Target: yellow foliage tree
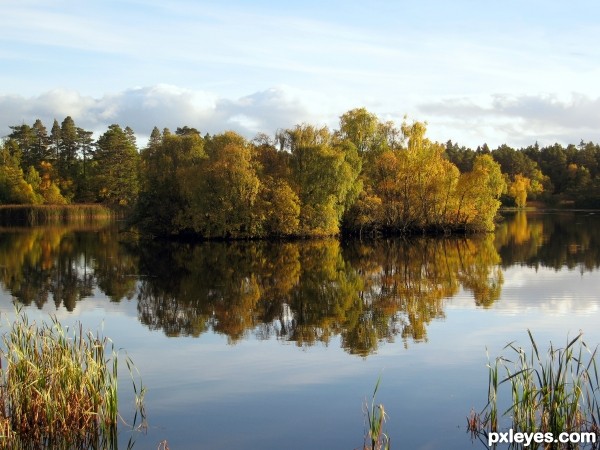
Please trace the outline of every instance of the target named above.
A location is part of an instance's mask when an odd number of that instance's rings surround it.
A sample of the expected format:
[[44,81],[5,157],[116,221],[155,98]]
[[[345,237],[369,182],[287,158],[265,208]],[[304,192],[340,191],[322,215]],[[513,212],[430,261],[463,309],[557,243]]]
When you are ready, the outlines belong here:
[[522,208],[526,206],[527,196],[531,189],[532,184],[530,179],[526,177],[521,174],[516,174],[513,180],[510,184],[508,188],[508,194],[514,199],[515,203],[518,208]]

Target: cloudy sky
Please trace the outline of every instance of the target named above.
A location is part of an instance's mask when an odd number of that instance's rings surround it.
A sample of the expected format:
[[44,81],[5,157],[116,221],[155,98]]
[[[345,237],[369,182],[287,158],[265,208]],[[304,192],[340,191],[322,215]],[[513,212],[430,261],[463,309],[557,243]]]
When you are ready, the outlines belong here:
[[183,0],[0,0],[0,137],[10,133],[8,126],[41,119],[48,126],[70,114],[78,126],[102,133],[111,122],[131,126],[140,137],[147,136],[153,127],[192,126],[210,134],[232,129],[249,137],[306,122],[337,128],[339,115],[350,109],[364,106],[382,119],[427,121],[430,138],[474,147],[486,142],[493,148],[503,143],[517,147],[532,144],[577,143],[581,140],[600,142],[600,4],[595,0],[584,1],[524,0],[370,0],[305,0],[301,1]]

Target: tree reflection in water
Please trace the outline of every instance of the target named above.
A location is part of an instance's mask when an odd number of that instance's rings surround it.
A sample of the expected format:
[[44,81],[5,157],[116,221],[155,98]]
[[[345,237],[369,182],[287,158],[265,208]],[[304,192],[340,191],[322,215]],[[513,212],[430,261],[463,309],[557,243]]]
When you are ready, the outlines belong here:
[[250,334],[266,339],[273,337],[306,346],[319,342],[328,344],[334,336],[340,336],[343,347],[351,353],[365,356],[375,351],[382,340],[393,341],[398,335],[406,342],[426,340],[426,326],[433,319],[443,317],[444,299],[456,294],[460,287],[472,291],[476,302],[484,306],[489,305],[499,297],[502,281],[498,255],[493,246],[492,235],[477,239],[444,239],[388,240],[368,243],[352,242],[342,248],[338,240],[321,240],[281,243],[256,242],[210,243],[195,246],[174,244],[166,252],[163,243],[160,251],[145,245],[140,260],[140,271],[148,275],[141,280],[138,297],[138,309],[141,321],[154,329],[163,329],[169,336],[186,335],[197,336],[209,329],[226,335],[232,344]]
[[115,230],[111,229],[100,230],[62,227],[42,227],[0,231],[0,281],[2,288],[10,292],[14,298],[25,305],[35,304],[40,309],[47,301],[53,301],[57,308],[62,305],[69,311],[73,311],[78,301],[92,296],[95,287],[99,288],[114,301],[135,297],[137,261],[134,255],[124,251],[116,238]]
[[42,306],[49,301],[72,312],[76,303],[101,291],[113,301],[136,298],[139,320],[150,328],[162,330],[169,336],[198,336],[209,331],[225,335],[231,344],[252,335],[260,339],[277,339],[307,346],[339,339],[344,349],[353,354],[365,356],[375,352],[382,342],[400,339],[406,344],[427,340],[427,327],[432,320],[444,317],[444,301],[462,290],[471,292],[475,303],[487,308],[500,297],[503,281],[502,269],[517,264],[592,270],[600,265],[600,217],[587,214],[519,214],[510,217],[499,226],[496,233],[477,237],[398,239],[366,241],[313,240],[289,242],[210,242],[198,244],[163,242],[120,244],[115,229],[89,230],[62,228],[43,228],[0,231],[0,281],[2,288],[23,304]]

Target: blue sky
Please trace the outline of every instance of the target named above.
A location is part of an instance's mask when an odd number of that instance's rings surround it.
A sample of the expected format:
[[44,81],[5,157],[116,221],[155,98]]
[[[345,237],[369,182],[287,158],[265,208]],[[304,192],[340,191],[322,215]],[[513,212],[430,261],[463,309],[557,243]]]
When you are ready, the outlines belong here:
[[581,140],[600,142],[600,4],[594,1],[472,1],[468,0],[378,1],[189,1],[3,0],[0,4],[0,136],[8,134],[9,126],[41,118],[49,128],[53,120],[72,115],[77,125],[102,133],[111,122],[131,126],[142,139],[154,126],[174,128],[188,124],[210,134],[232,129],[249,137],[306,122],[336,128],[340,114],[362,105],[383,119],[401,122],[403,117],[428,122],[429,137],[439,141],[451,140],[472,147],[486,142],[493,148],[503,143],[517,147],[532,144],[577,143]]

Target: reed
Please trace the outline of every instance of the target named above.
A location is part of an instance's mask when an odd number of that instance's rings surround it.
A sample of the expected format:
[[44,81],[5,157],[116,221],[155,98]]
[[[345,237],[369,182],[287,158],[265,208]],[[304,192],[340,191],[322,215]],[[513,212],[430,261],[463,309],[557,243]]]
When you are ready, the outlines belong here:
[[52,225],[61,225],[75,223],[79,223],[102,222],[110,220],[113,216],[112,211],[104,206],[97,204],[76,204],[72,205],[0,205],[0,226],[29,226]]
[[364,450],[390,450],[390,440],[388,436],[384,431],[384,425],[387,415],[383,404],[377,404],[375,401],[376,395],[381,381],[381,377],[379,377],[375,386],[372,396],[370,404],[366,401],[364,406],[366,421],[366,428]]
[[[505,350],[509,350],[509,357],[501,356],[488,364],[489,379],[488,402],[480,414],[471,412],[468,422],[468,428],[473,434],[495,432],[498,427],[497,401],[500,386],[507,386],[510,392],[508,407],[502,415],[509,423],[514,432],[536,433],[534,432],[551,433],[556,436],[563,432],[592,432],[598,434],[600,427],[599,379],[596,361],[597,346],[593,351],[584,341],[581,333],[571,340],[567,339],[565,347],[556,348],[552,343],[544,354],[540,352],[532,333],[528,330],[531,348],[526,350],[512,342],[505,346]],[[505,377],[499,382],[499,372],[505,372]]]
[[[117,423],[119,418],[117,388],[119,356],[111,340],[90,331],[85,333],[80,323],[74,330],[62,326],[56,318],[39,326],[35,322],[30,323],[25,313],[19,310],[9,330],[3,334],[0,352],[0,448],[116,448]],[[145,419],[143,405],[144,387],[133,382],[136,395],[137,409]],[[126,356],[126,362],[134,381],[132,361]]]

